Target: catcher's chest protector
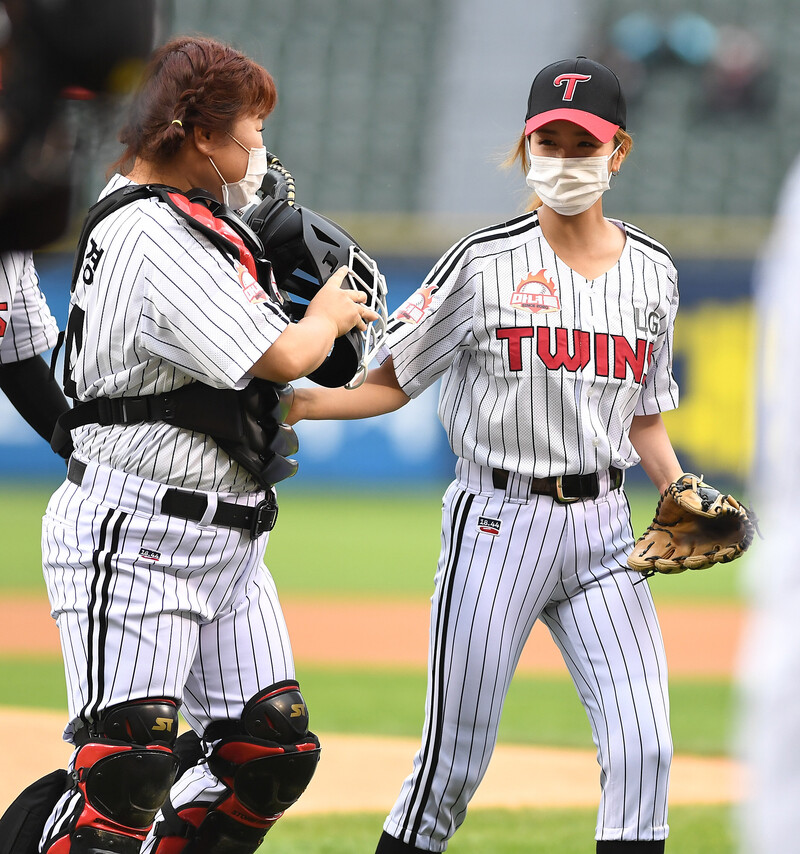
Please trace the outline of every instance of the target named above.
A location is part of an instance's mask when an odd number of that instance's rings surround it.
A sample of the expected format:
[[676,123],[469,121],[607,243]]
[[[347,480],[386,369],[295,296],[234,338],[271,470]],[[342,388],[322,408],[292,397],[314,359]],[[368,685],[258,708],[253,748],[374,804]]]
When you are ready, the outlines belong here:
[[[297,473],[297,462],[289,457],[298,450],[297,434],[283,422],[291,406],[291,387],[253,379],[244,390],[218,389],[196,382],[166,394],[118,398],[101,398],[77,404],[60,418],[51,444],[57,452],[69,438],[68,430],[87,423],[114,424],[164,421],[175,426],[208,434],[265,489]],[[260,240],[243,224],[237,224],[234,216],[223,219],[214,215],[208,207],[171,188],[152,185],[139,185],[114,191],[91,208],[83,228],[76,252],[72,276],[73,291],[83,262],[90,234],[100,220],[123,206],[147,197],[157,197],[203,234],[233,263],[242,263],[254,278],[271,279],[269,263],[256,259],[253,253],[260,250]],[[84,313],[75,305],[70,312],[66,335],[64,369],[64,389],[75,400],[76,386],[69,373],[70,353],[73,346],[81,347]],[[192,198],[207,198],[207,194],[199,193]]]

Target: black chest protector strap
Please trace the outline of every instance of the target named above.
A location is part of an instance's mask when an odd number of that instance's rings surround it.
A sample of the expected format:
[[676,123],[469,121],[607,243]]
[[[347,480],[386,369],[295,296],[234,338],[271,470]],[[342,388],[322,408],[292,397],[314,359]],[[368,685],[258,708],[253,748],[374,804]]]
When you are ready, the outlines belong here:
[[[70,441],[69,430],[91,423],[102,425],[160,422],[209,435],[265,489],[295,474],[298,463],[289,457],[298,450],[297,436],[285,422],[294,392],[290,385],[280,385],[254,378],[244,390],[219,389],[196,381],[171,392],[144,396],[104,397],[78,403],[60,417],[50,444],[57,453]],[[153,195],[165,202],[233,261],[244,263],[253,275],[262,273],[264,263],[260,240],[233,214],[213,199],[214,211],[200,219],[192,215],[195,200],[207,201],[209,197],[201,191],[193,191],[188,197],[171,188],[158,185],[135,185],[112,192],[91,208],[83,227],[76,252],[72,280],[74,290],[91,232],[101,219],[122,206]],[[84,315],[76,306],[70,312],[66,335],[64,383],[66,393],[76,399],[75,383],[69,375],[69,356],[72,346],[80,348]]]

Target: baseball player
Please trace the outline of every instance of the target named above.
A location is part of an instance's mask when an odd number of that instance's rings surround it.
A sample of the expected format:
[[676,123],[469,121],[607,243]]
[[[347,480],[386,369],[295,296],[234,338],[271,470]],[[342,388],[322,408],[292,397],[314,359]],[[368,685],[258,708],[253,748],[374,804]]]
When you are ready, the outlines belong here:
[[[39,286],[39,281],[31,252],[12,250],[0,254],[0,388],[19,412],[36,432],[49,442],[54,430],[57,418],[70,408],[59,385],[50,374],[49,368],[41,354],[55,346],[58,336],[58,328]],[[69,456],[69,444],[65,449],[65,456]]]
[[[65,386],[77,404],[68,414],[75,448],[65,481],[51,497],[42,527],[44,575],[64,654],[70,718],[63,737],[75,745],[64,790],[44,822],[38,847],[43,854],[164,854],[255,851],[274,822],[301,795],[315,770],[319,749],[295,675],[290,642],[272,578],[262,563],[277,510],[272,484],[292,473],[293,433],[281,423],[290,389],[284,384],[319,367],[337,337],[376,319],[362,292],[342,289],[343,268],[313,297],[302,320],[290,324],[268,282],[262,287],[252,251],[230,211],[250,203],[268,167],[261,132],[277,96],[269,73],[237,50],[211,39],[180,37],[156,50],[119,136],[126,149],[83,230],[76,259],[65,346]],[[176,742],[179,706],[195,735]],[[187,198],[191,188],[203,188],[215,207]]]
[[625,563],[634,540],[623,483],[625,470],[640,461],[660,492],[682,472],[659,414],[677,405],[678,393],[671,369],[673,323],[678,302],[676,270],[667,250],[634,226],[603,217],[602,198],[631,148],[624,97],[614,72],[582,57],[547,65],[532,83],[524,130],[515,151],[537,196],[527,214],[469,235],[442,256],[417,293],[395,312],[387,340],[390,356],[357,390],[298,389],[290,418],[359,418],[397,409],[441,377],[439,415],[457,459],[455,478],[444,496],[441,552],[432,601],[426,717],[421,745],[376,849],[380,853],[443,851],[460,824],[489,763],[496,740],[501,711],[519,656],[535,621],[542,618],[560,649],[591,723],[601,774],[601,796],[596,829],[597,852],[652,853],[664,851],[671,747],[665,654],[650,590]]

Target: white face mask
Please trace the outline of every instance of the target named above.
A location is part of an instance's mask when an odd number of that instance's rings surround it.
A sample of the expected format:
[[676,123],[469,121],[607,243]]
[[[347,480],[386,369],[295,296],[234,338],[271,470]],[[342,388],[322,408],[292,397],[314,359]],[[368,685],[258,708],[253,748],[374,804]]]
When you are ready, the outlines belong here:
[[543,203],[559,214],[573,216],[588,210],[610,186],[610,174],[608,170],[608,164],[621,146],[619,146],[607,157],[597,156],[593,157],[565,158],[530,155],[531,165],[526,177],[526,182],[530,188],[534,190]]
[[226,182],[209,155],[209,160],[222,181],[222,199],[224,203],[234,210],[239,210],[252,203],[260,202],[257,192],[268,170],[267,159],[267,151],[264,146],[248,149],[233,136],[228,134],[240,147],[249,152],[247,169],[243,178],[235,182]]

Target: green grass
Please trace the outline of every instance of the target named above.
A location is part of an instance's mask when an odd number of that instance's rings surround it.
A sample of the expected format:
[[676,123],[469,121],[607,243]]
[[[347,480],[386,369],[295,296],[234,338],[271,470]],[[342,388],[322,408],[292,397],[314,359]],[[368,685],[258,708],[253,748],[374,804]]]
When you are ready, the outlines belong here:
[[[312,718],[312,724],[324,732],[357,732],[384,735],[420,737],[424,715],[425,676],[422,672],[321,669],[301,666],[298,673]],[[499,738],[503,742],[593,749],[589,722],[572,683],[568,678],[519,676],[513,680],[502,716]],[[725,755],[729,750],[735,705],[734,689],[725,681],[678,681],[671,682],[671,718],[675,748],[677,752],[704,755]]]
[[[334,668],[322,669],[300,665],[298,673],[310,711],[312,728],[322,732],[357,733],[418,738],[422,730],[426,678],[424,672]],[[521,676],[513,680],[501,722],[500,740],[507,743],[533,744],[593,749],[588,721],[570,679]],[[729,744],[734,702],[733,690],[728,682],[680,681],[671,685],[673,734],[676,750],[685,753],[716,755],[726,754]],[[28,705],[59,711],[66,710],[66,693],[62,664],[58,658],[7,658],[0,658],[0,705]]]
[[[593,842],[596,814],[595,809],[525,809],[521,810],[472,810],[448,847],[449,854],[587,854],[595,849]],[[384,815],[374,813],[341,815],[293,816],[290,810],[269,834],[259,852],[273,854],[372,854],[382,829]],[[681,854],[733,854],[737,851],[730,808],[724,807],[673,807],[669,813],[670,834],[667,850]]]
[[[282,595],[345,597],[389,596],[421,599],[429,597],[440,545],[441,490],[429,487],[418,492],[391,490],[383,492],[338,492],[288,486],[282,490],[280,517],[268,547],[266,560]],[[15,532],[5,541],[0,591],[43,594],[40,545],[41,517],[50,494],[49,487],[4,484],[0,497],[0,516],[7,531]],[[657,576],[649,581],[657,601],[734,602],[741,600],[740,575],[743,560],[700,572],[687,572],[677,576]],[[654,490],[638,487],[629,491],[635,532],[640,533],[650,521],[655,504]]]

